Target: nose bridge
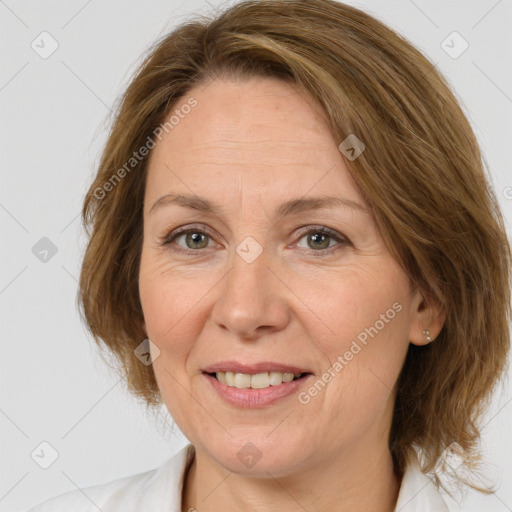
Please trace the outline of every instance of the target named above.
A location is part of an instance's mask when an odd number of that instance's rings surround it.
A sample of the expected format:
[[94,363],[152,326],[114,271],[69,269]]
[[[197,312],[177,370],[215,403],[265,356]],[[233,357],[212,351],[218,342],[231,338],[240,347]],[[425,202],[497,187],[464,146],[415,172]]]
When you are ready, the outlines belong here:
[[261,295],[262,289],[258,290],[263,281],[268,283],[270,271],[268,267],[270,264],[270,254],[253,236],[246,236],[236,247],[232,258],[231,283],[242,287],[244,282],[253,292],[255,297],[257,292]]
[[231,331],[238,336],[250,337],[255,335],[258,331],[280,329],[286,325],[288,314],[282,287],[278,283],[270,268],[269,255],[253,237],[246,237],[236,248],[231,259],[231,267],[224,277],[224,282],[212,314],[214,321],[220,326]]

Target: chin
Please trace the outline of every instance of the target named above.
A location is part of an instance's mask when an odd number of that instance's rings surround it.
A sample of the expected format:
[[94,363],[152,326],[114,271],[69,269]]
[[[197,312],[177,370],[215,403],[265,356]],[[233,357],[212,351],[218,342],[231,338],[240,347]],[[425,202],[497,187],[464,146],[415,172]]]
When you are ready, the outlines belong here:
[[281,438],[270,439],[268,428],[257,435],[252,427],[250,435],[236,436],[230,437],[227,433],[224,444],[217,439],[203,446],[203,450],[220,465],[227,470],[236,474],[258,477],[268,478],[269,474],[276,478],[286,476],[296,471],[299,467],[307,465],[305,460],[306,454],[303,448],[306,442],[294,442],[288,436],[287,443]]

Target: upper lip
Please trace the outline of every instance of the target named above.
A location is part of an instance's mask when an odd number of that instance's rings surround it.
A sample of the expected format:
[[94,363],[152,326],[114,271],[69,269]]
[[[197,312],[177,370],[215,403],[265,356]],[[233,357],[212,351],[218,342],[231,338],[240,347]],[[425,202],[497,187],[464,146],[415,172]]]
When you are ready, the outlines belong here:
[[268,372],[293,373],[293,374],[310,373],[310,371],[301,367],[292,365],[288,365],[280,363],[266,361],[249,364],[232,361],[223,361],[208,366],[202,370],[206,373],[227,372],[250,374],[254,374]]

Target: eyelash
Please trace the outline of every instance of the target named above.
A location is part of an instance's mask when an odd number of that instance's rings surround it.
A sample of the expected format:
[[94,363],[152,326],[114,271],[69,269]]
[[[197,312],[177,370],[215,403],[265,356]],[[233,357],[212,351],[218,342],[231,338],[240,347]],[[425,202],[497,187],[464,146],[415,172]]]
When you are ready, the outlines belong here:
[[[306,253],[317,257],[328,256],[343,246],[349,245],[350,241],[344,236],[333,230],[324,226],[308,226],[307,229],[303,229],[298,233],[299,241],[305,236],[312,233],[326,235],[339,243],[332,247],[326,249],[305,251]],[[165,246],[171,246],[171,244],[178,236],[192,233],[201,234],[213,238],[214,234],[206,227],[195,227],[190,227],[179,228],[163,237],[159,238],[160,245]],[[174,251],[189,255],[196,255],[206,249],[187,249],[178,246],[169,248]]]

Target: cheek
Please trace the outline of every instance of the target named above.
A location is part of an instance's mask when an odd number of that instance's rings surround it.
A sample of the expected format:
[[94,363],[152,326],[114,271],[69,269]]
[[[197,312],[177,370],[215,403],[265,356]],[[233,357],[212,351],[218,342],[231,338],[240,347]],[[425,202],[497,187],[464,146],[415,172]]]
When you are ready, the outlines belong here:
[[191,276],[186,276],[176,268],[163,264],[151,263],[142,257],[139,281],[139,291],[147,334],[150,340],[158,347],[159,355],[153,362],[153,369],[162,398],[173,419],[180,425],[186,427],[190,419],[186,412],[190,407],[190,394],[185,388],[189,387],[188,383],[187,364],[194,347],[194,342],[200,335],[204,319],[200,318],[201,313],[200,300],[209,288],[199,287],[199,281]]
[[148,335],[156,340],[163,342],[169,338],[179,338],[176,334],[186,323],[187,328],[198,326],[197,322],[190,321],[189,315],[194,313],[194,309],[198,309],[200,299],[212,285],[205,281],[209,279],[207,272],[197,272],[185,271],[177,265],[171,265],[165,257],[157,257],[147,254],[143,251],[141,258],[139,281],[139,293]]
[[385,405],[387,399],[393,388],[403,363],[408,345],[410,306],[408,280],[399,268],[391,264],[379,266],[379,273],[367,269],[363,272],[359,269],[337,274],[336,280],[330,280],[328,285],[323,287],[323,296],[317,291],[307,296],[317,301],[308,303],[322,321],[312,321],[307,329],[323,356],[322,370],[326,384],[317,381],[318,392],[310,388],[310,395],[322,395],[318,403],[328,404],[334,415],[340,414],[345,415],[348,410],[360,411],[369,418]]
[[[199,287],[199,282],[190,276],[185,276],[175,268],[171,268],[167,265],[153,263],[143,257],[141,261],[141,268],[139,280],[139,291],[146,329],[148,337],[158,348],[159,354],[152,364],[158,385],[166,403],[172,404],[180,400],[178,396],[173,396],[173,400],[166,399],[166,395],[171,392],[175,394],[180,389],[178,383],[185,382],[188,377],[185,373],[190,353],[193,349],[195,340],[199,338],[204,319],[198,317],[201,313],[200,300],[208,288]],[[177,415],[180,411],[174,411]]]
[[321,280],[314,274],[294,278],[294,292],[308,307],[310,311],[307,316],[310,320],[307,327],[316,343],[327,353],[331,355],[342,353],[350,349],[352,340],[358,340],[362,346],[369,346],[371,340],[380,340],[374,347],[375,351],[384,350],[404,339],[408,332],[410,293],[407,277],[392,259],[385,258],[363,265],[350,264],[321,275]]

